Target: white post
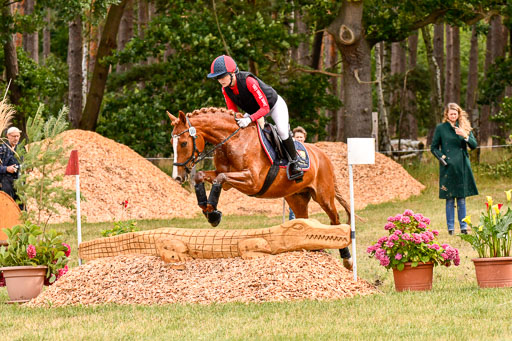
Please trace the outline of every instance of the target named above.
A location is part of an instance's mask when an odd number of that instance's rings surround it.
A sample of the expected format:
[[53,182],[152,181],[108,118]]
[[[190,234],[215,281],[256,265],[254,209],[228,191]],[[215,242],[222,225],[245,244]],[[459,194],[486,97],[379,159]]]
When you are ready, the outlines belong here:
[[353,267],[354,281],[357,281],[357,267],[356,246],[355,223],[354,193],[353,176],[353,170],[352,166],[355,164],[375,164],[375,138],[348,138],[347,142],[349,174],[350,200],[351,212],[351,230],[352,252]]
[[[80,187],[79,176],[77,173],[76,178],[76,198],[77,206],[76,204],[77,214],[77,218],[76,216],[77,222],[77,233],[78,247],[80,244],[82,239],[81,236],[81,219],[80,198]],[[79,257],[78,260],[78,264],[82,266],[82,261]]]
[[356,246],[355,223],[354,199],[353,178],[353,171],[352,164],[349,164],[349,189],[350,197],[351,231],[352,254],[353,264],[353,273],[354,281],[357,281],[357,267]]

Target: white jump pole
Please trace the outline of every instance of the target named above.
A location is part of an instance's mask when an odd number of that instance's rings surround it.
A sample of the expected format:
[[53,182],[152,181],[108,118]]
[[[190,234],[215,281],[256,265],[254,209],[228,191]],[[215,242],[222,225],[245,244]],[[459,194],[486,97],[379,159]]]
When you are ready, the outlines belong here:
[[[76,180],[76,196],[77,222],[77,236],[78,246],[80,245],[82,241],[81,230],[81,218],[80,197],[80,183],[79,176],[78,174],[75,176]],[[82,265],[82,261],[79,257],[78,260],[79,265]]]
[[[78,150],[72,150],[68,162],[65,173],[65,175],[75,175],[76,183],[76,199],[77,221],[77,239],[78,243],[77,250],[82,240],[81,231],[81,220],[80,197],[80,188],[79,173]],[[78,260],[79,265],[82,265],[82,261],[79,257]]]
[[354,281],[357,281],[357,268],[356,245],[355,222],[354,196],[353,181],[353,171],[352,164],[349,164],[349,182],[350,204],[351,226],[351,238],[352,248],[353,270],[353,275]]
[[351,227],[352,256],[353,264],[353,273],[354,281],[357,281],[357,268],[356,245],[355,220],[355,207],[353,177],[353,169],[352,165],[357,164],[375,164],[375,138],[348,138],[347,142],[349,174],[350,205]]

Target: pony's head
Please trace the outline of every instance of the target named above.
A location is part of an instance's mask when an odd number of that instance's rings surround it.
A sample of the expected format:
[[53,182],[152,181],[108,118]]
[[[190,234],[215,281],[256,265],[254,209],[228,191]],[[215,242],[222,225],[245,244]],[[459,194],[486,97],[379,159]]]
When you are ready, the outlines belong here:
[[192,168],[199,153],[200,153],[204,150],[205,144],[204,138],[199,134],[195,127],[192,126],[187,116],[180,110],[178,117],[174,116],[168,112],[167,113],[171,121],[171,125],[174,127],[172,133],[172,140],[174,159],[172,177],[180,183],[183,183],[187,178],[191,168]]

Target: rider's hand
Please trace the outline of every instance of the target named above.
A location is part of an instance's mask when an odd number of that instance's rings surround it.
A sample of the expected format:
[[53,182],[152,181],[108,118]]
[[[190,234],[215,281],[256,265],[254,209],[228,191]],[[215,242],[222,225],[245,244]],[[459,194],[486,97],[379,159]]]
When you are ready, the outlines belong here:
[[243,117],[245,118],[236,119],[236,121],[240,128],[244,128],[248,126],[252,121],[250,117]]

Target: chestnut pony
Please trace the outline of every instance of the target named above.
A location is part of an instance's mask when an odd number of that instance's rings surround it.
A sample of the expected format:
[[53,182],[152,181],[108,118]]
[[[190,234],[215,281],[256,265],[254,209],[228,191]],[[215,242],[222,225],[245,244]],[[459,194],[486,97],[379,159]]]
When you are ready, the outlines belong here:
[[[173,171],[173,177],[180,182],[185,180],[191,167],[196,163],[204,151],[206,141],[217,147],[214,152],[214,160],[215,170],[197,172],[195,176],[195,184],[203,184],[205,180],[226,190],[234,188],[247,195],[254,195],[258,193],[263,185],[271,164],[259,141],[256,123],[252,123],[246,129],[239,129],[234,117],[241,114],[222,108],[202,108],[186,115],[182,112],[176,117],[168,113],[171,123],[175,127],[172,131],[176,171]],[[331,225],[336,225],[340,223],[335,203],[336,198],[344,208],[350,221],[350,206],[342,197],[336,184],[336,179],[333,166],[326,154],[314,145],[305,143],[310,159],[310,169],[304,173],[303,181],[298,183],[288,180],[285,169],[279,169],[277,176],[266,192],[259,198],[279,198],[283,197],[294,212],[297,218],[308,218],[308,204],[311,198],[319,204],[329,217]],[[216,201],[213,206],[208,199],[207,205],[197,197],[203,211],[210,212],[216,210]]]

